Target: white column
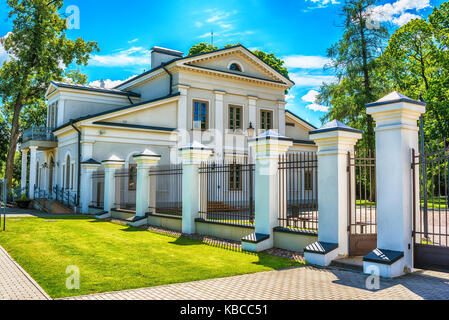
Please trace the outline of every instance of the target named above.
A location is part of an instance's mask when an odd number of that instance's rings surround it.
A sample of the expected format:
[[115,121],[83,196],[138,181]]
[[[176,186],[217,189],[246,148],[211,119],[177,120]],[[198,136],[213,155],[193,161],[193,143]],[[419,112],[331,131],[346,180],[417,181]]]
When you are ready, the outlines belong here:
[[318,161],[318,206],[319,210],[318,233],[318,242],[311,244],[304,249],[306,262],[317,265],[326,266],[330,264],[336,257],[348,255],[348,184],[347,161],[348,152],[354,153],[354,147],[357,142],[362,136],[361,131],[351,128],[336,120],[334,120],[321,128],[310,132],[310,138],[315,142],[318,147],[317,157]]
[[80,184],[81,188],[80,192],[80,196],[81,214],[89,214],[89,205],[92,200],[93,189],[92,191],[92,174],[100,167],[100,163],[92,159],[81,163],[81,180]]
[[88,161],[88,160],[93,158],[93,149],[94,141],[83,141],[81,142],[82,146],[82,161]]
[[262,251],[273,247],[273,228],[278,226],[279,196],[279,174],[278,166],[279,156],[287,151],[293,144],[292,139],[279,135],[275,130],[268,130],[255,138],[249,140],[249,146],[255,149],[256,160],[255,165],[255,233],[245,237],[242,240],[242,250],[254,252]]
[[248,119],[249,123],[247,124],[248,126],[250,122],[255,130],[255,134],[257,135],[257,110],[256,103],[257,105],[257,99],[259,98],[252,96],[248,96]]
[[145,150],[143,153],[133,156],[137,164],[137,173],[136,196],[136,216],[134,221],[140,220],[146,217],[146,213],[149,211],[150,203],[150,194],[151,190],[149,172],[152,167],[156,166],[159,161],[161,157],[153,152],[149,150]]
[[282,101],[280,101],[278,102],[279,118],[278,117],[279,122],[278,124],[279,130],[279,134],[281,135],[285,135],[285,106],[286,102]]
[[21,149],[22,155],[22,159],[21,178],[21,188],[22,190],[26,188],[27,184],[27,160],[28,149],[23,149],[22,151]]
[[192,234],[196,232],[195,223],[195,219],[199,217],[200,201],[199,165],[208,159],[212,153],[212,149],[205,146],[197,142],[194,142],[186,146],[179,148],[179,152],[183,160],[182,171],[182,232],[186,234]]
[[104,210],[110,214],[112,209],[114,205],[116,194],[115,171],[123,167],[125,161],[115,156],[113,156],[107,160],[101,161],[105,169],[105,176],[104,199]]
[[[378,101],[367,105],[367,113],[373,117],[376,123],[376,179],[377,193],[376,197],[377,207],[377,248],[364,257],[364,272],[371,273],[374,268],[378,268],[380,275],[384,277],[396,277],[413,270],[413,240],[412,235],[413,205],[419,210],[419,196],[417,203],[413,203],[412,197],[413,193],[413,184],[411,172],[411,149],[418,150],[418,127],[417,122],[421,114],[425,113],[426,107],[425,103],[416,101],[396,92],[393,92]],[[419,195],[419,188],[418,177],[416,177],[417,194]]]
[[215,131],[216,129],[215,136],[215,145],[214,152],[216,157],[221,158],[223,157],[223,141],[225,125],[224,122],[224,96],[226,92],[217,90],[214,91],[215,95]]
[[36,183],[37,163],[37,146],[31,146],[29,147],[30,151],[30,164],[29,185],[29,197],[34,200],[34,187]]
[[180,92],[180,96],[178,102],[178,116],[177,120],[178,124],[178,129],[188,130],[188,101],[187,97],[189,86],[183,85],[178,85],[178,91]]

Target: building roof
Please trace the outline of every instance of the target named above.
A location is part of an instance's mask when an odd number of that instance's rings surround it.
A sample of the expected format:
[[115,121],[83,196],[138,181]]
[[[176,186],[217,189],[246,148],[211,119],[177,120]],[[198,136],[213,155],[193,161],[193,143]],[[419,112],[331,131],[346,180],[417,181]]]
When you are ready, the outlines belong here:
[[72,119],[68,122],[60,126],[53,130],[53,132],[54,132],[58,131],[75,123],[89,119],[101,116],[128,109],[142,105],[175,97],[180,95],[180,93],[177,93],[169,95],[163,97],[154,99],[133,104],[117,108],[110,110],[97,113],[85,116],[80,117],[75,119]]
[[136,80],[155,71],[175,62],[193,58],[218,52],[233,49],[239,47],[244,49],[276,73],[294,84],[292,80],[285,76],[281,74],[276,70],[258,57],[252,52],[243,45],[239,44],[234,46],[219,49],[207,52],[176,58],[164,64],[164,63],[156,67],[144,72],[143,73],[132,78],[118,85],[113,88],[118,88],[126,84]]
[[307,121],[297,115],[292,112],[288,110],[286,110],[286,113],[288,113],[295,117],[301,121],[305,123],[315,129],[317,129],[316,127]]
[[121,90],[112,88],[105,88],[87,85],[78,84],[58,81],[51,81],[51,85],[52,84],[57,87],[73,89],[89,91],[96,92],[100,92],[104,93],[115,94],[134,97],[140,97],[140,94],[134,92]]

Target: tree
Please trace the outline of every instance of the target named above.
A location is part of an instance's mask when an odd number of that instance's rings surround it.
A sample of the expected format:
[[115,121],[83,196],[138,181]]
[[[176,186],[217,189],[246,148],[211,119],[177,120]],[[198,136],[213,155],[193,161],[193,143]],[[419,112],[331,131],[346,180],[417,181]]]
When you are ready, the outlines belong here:
[[343,121],[356,128],[363,130],[363,140],[359,143],[370,149],[374,149],[374,131],[372,118],[366,114],[365,104],[373,101],[381,94],[382,90],[378,83],[375,72],[377,64],[376,59],[382,51],[388,32],[384,26],[374,26],[370,23],[372,19],[370,9],[376,0],[347,0],[344,5],[342,11],[344,18],[344,31],[341,39],[327,50],[327,55],[331,60],[329,67],[335,71],[337,78],[337,83],[323,84],[317,98],[318,102],[332,107],[328,113],[323,117],[322,121],[337,119]]
[[431,140],[449,138],[449,95],[447,89],[449,85],[449,55],[448,51],[449,19],[449,5],[446,1],[439,8],[435,8],[427,21],[423,19],[414,19],[396,30],[390,39],[386,48],[379,60],[379,75],[384,83],[388,83],[390,88],[401,92],[414,99],[424,98],[427,103],[427,109],[424,117],[425,131],[426,138]]
[[4,106],[12,115],[10,122],[11,128],[6,166],[7,188],[11,187],[14,164],[14,158],[19,138],[21,113],[24,107],[38,104],[44,97],[45,91],[49,84],[50,80],[62,80],[64,72],[64,66],[68,66],[74,62],[78,65],[86,65],[91,52],[98,49],[96,42],[86,42],[80,38],[73,40],[67,39],[65,32],[67,28],[66,20],[57,12],[63,7],[63,0],[7,0],[7,4],[11,7],[8,18],[14,18],[12,32],[4,41],[4,46],[11,59],[4,63],[0,71],[0,93]]
[[[289,78],[288,69],[282,65],[284,65],[284,61],[278,58],[272,53],[266,53],[259,50],[252,51],[256,56],[281,74],[287,78]],[[189,50],[189,56],[194,54],[205,53],[213,51],[218,50],[218,47],[213,46],[209,44],[203,42],[193,46]],[[239,43],[235,44],[227,44],[222,48],[227,48],[235,46],[241,44]]]

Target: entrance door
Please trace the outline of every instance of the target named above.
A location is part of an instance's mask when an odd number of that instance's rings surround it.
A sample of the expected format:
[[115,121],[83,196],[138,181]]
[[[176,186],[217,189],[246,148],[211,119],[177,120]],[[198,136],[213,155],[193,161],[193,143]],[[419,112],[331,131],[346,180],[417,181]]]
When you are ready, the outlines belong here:
[[449,143],[437,143],[422,149],[420,155],[414,150],[412,150],[412,178],[415,186],[418,182],[420,191],[418,195],[415,188],[413,188],[413,203],[418,205],[413,206],[414,212],[413,228],[414,246],[414,265],[418,268],[426,268],[449,269]]
[[53,158],[50,159],[49,172],[49,192],[51,193],[53,189],[53,182],[54,168],[55,164]]
[[366,255],[377,247],[376,190],[376,162],[374,152],[368,151],[356,151],[353,156],[348,152],[348,165],[347,169],[348,175],[348,195],[349,193],[348,220],[349,255],[354,256]]

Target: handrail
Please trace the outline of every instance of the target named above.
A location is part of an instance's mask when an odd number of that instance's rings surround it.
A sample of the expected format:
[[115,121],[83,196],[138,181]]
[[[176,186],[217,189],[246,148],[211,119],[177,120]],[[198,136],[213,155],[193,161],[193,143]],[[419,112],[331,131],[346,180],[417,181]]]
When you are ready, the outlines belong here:
[[32,127],[24,131],[22,138],[24,143],[30,141],[36,140],[41,141],[57,141],[56,137],[53,133],[53,128],[47,127],[36,127],[32,126]]

